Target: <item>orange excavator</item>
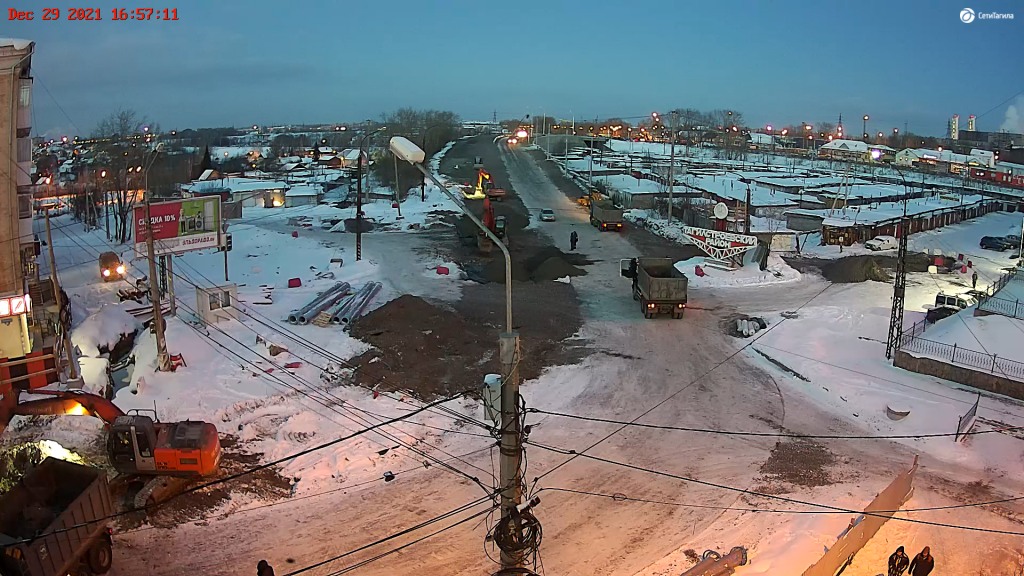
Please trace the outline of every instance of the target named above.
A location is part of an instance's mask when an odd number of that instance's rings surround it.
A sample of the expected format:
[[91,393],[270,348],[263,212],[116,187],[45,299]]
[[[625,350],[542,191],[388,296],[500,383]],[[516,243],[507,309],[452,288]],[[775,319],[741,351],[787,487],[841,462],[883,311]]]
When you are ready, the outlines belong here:
[[[101,419],[107,426],[107,454],[113,468],[127,475],[190,477],[202,477],[214,474],[220,466],[221,447],[216,427],[212,423],[190,421],[171,423],[159,422],[153,410],[153,418],[134,410],[127,414],[104,397],[84,392],[29,389],[29,394],[49,396],[48,398],[19,402],[22,390],[14,388],[8,383],[0,383],[0,433],[4,430],[13,416],[54,415],[89,415]],[[147,499],[161,483],[157,482],[146,493]]]
[[475,189],[478,196],[482,194],[488,199],[499,201],[503,200],[506,195],[506,190],[496,187],[491,175],[481,166],[478,170],[478,180]]

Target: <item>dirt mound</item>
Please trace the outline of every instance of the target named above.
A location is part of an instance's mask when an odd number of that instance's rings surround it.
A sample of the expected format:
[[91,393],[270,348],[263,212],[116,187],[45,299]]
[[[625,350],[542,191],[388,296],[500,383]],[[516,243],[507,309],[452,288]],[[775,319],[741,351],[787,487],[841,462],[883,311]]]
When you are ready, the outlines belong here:
[[810,487],[831,485],[834,481],[829,469],[835,462],[835,458],[824,446],[810,441],[797,440],[793,441],[777,442],[768,459],[760,468],[762,476],[757,480],[775,489],[772,493],[780,493],[778,483]]
[[[120,516],[119,523],[122,529],[134,529],[146,522],[155,527],[169,528],[208,517],[212,512],[231,500],[231,492],[244,493],[265,501],[273,501],[286,498],[292,494],[291,480],[280,475],[277,468],[265,468],[253,473],[244,475],[231,482],[212,486],[178,496],[166,504],[145,512],[137,512]],[[198,484],[234,475],[262,464],[262,454],[250,452],[233,435],[221,434],[222,457],[219,471],[212,477],[192,479],[181,484],[178,490],[186,490]],[[114,497],[131,503],[130,486],[122,485],[113,489]]]
[[531,272],[530,278],[535,281],[539,282],[544,281],[551,281],[568,276],[577,276],[585,274],[585,271],[570,264],[563,259],[557,256],[553,256],[545,261]]
[[866,256],[858,256],[837,260],[821,268],[822,275],[828,280],[835,283],[856,283],[868,280],[890,283],[892,278],[874,257]]
[[[581,254],[566,254],[556,247],[548,245],[524,258],[520,255],[514,252],[512,256],[512,280],[517,281],[528,281],[545,282],[568,276],[586,275],[586,271],[578,267],[593,262]],[[491,259],[481,267],[467,266],[466,271],[471,279],[483,282],[505,282],[505,261],[498,253],[492,255]]]
[[499,372],[495,341],[486,325],[466,321],[461,315],[415,296],[404,295],[367,314],[351,325],[350,331],[353,336],[371,344],[375,348],[354,359],[354,363],[362,367],[353,374],[357,384],[385,391],[410,390],[422,398],[433,398],[480,387],[485,374]]

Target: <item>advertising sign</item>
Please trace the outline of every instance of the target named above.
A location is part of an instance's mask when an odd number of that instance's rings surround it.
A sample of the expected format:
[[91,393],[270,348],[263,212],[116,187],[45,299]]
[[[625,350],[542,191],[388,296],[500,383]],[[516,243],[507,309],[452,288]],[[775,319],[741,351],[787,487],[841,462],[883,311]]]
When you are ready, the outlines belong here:
[[0,318],[3,318],[27,313],[31,311],[31,297],[26,294],[24,295],[12,296],[0,298]]
[[685,236],[712,258],[723,260],[743,253],[757,246],[757,238],[753,236],[693,227],[684,226],[682,230]]
[[[221,215],[219,196],[205,196],[150,204],[151,225],[156,255],[162,255],[218,247],[220,243]],[[135,249],[137,253],[146,254],[148,233],[145,219],[146,209],[144,205],[134,207],[135,235]]]

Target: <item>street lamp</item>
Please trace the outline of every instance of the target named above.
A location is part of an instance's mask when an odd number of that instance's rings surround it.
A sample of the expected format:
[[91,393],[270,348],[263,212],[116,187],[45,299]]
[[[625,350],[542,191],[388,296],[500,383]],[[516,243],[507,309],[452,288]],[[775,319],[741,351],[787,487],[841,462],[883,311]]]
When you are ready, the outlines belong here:
[[866,123],[869,119],[869,115],[865,114],[863,117],[863,128],[862,133],[863,131],[865,141],[866,141],[868,137],[868,133],[866,129]]

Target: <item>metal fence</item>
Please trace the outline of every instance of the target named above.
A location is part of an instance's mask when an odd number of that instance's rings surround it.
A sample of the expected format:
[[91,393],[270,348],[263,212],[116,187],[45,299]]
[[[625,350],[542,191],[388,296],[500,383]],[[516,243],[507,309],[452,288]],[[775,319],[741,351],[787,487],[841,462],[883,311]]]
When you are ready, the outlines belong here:
[[999,357],[995,355],[963,348],[955,344],[951,345],[921,338],[911,332],[917,328],[917,323],[901,335],[898,349],[909,352],[916,352],[934,358],[1016,380],[1024,381],[1024,363]]
[[1024,318],[1024,306],[1019,301],[1006,299],[997,297],[996,294],[1010,282],[1019,281],[1024,281],[1024,277],[1017,274],[1018,269],[1014,268],[1002,276],[992,285],[986,290],[986,294],[979,299],[978,305],[978,309],[988,312],[1015,318]]
[[957,431],[953,440],[958,441],[962,438],[966,437],[965,433],[973,426],[976,420],[976,415],[980,402],[981,394],[979,393],[975,403],[967,412],[965,415],[960,417],[958,423]]

